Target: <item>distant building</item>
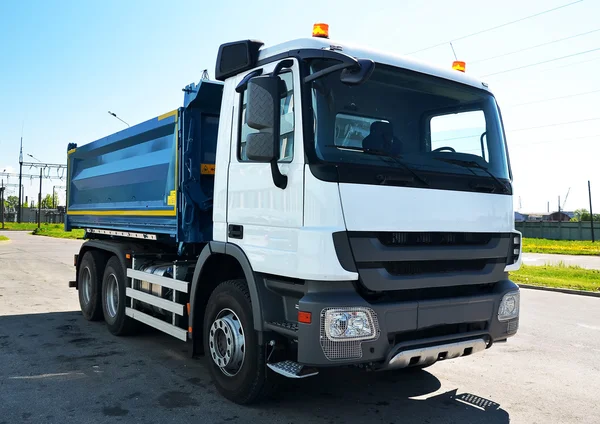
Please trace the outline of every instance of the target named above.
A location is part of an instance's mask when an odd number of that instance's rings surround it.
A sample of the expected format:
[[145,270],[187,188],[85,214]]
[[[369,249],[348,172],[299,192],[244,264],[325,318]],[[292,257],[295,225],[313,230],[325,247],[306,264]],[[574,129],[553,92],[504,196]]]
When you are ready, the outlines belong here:
[[514,214],[514,218],[515,222],[525,222],[527,219],[527,215],[523,214],[519,212],[515,211]]
[[562,212],[554,212],[548,215],[547,217],[547,221],[550,222],[569,222],[571,218],[567,213],[560,211]]
[[574,212],[564,212],[564,211],[548,213],[523,213],[515,211],[514,215],[515,217],[515,222],[569,222],[574,215]]

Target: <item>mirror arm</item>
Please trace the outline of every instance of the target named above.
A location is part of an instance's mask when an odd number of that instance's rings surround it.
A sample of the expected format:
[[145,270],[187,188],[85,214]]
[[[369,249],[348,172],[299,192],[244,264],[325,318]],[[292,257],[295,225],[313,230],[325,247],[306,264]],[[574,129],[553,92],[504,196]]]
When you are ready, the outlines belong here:
[[276,66],[273,71],[271,75],[273,76],[277,76],[284,68],[290,68],[292,67],[294,62],[290,59],[285,59],[287,60],[280,61]]
[[250,79],[254,78],[254,77],[262,75],[263,70],[261,69],[256,69],[245,76],[236,87],[235,90],[237,93],[241,93],[245,90]]
[[333,65],[327,68],[314,73],[304,78],[304,83],[307,83],[327,75],[340,70],[346,69],[351,67],[358,66],[358,62],[352,63],[345,62],[335,65]]
[[482,157],[484,158],[485,161],[485,152],[483,139],[487,132],[488,131],[486,131],[482,133],[480,137],[480,141],[482,153]]
[[[270,163],[272,178],[275,186],[283,190],[287,187],[288,180],[287,176],[281,173],[278,166],[278,161],[275,157]],[[276,76],[285,68],[291,68],[294,63],[292,59],[286,59],[278,63],[274,69],[271,75]]]
[[277,159],[275,159],[270,162],[273,181],[276,186],[277,187],[283,190],[287,187],[288,178],[286,175],[282,174],[280,170],[279,169]]

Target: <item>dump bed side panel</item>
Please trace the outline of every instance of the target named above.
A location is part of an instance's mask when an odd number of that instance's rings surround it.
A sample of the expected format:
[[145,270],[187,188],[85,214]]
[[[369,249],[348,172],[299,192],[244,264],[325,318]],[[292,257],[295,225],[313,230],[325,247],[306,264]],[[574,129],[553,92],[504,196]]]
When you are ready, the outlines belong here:
[[68,157],[68,183],[66,228],[91,228],[159,234],[177,237],[177,207],[178,125],[180,110],[168,113],[69,151]]

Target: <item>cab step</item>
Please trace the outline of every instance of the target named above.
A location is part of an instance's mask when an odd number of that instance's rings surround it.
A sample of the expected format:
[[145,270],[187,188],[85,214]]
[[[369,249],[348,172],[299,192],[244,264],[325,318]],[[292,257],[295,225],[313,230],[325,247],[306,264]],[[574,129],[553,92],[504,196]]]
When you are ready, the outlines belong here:
[[319,371],[315,368],[309,367],[290,360],[280,361],[282,362],[272,363],[268,363],[267,365],[270,369],[279,374],[288,378],[296,379],[305,378],[318,375]]

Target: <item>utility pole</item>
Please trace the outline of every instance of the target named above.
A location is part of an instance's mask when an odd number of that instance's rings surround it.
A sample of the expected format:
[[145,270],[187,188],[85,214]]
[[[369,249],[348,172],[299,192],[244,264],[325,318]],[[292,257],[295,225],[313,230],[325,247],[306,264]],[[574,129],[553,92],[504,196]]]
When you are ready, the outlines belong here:
[[17,211],[18,219],[17,218],[18,223],[21,223],[22,215],[22,195],[21,191],[22,181],[22,176],[23,158],[22,139],[22,135],[21,138],[20,147],[19,162],[20,166],[19,175],[19,202]]
[[41,209],[42,189],[42,176],[43,168],[40,168],[40,184],[38,198],[38,229],[40,228],[41,220]]
[[558,196],[558,210],[559,222],[562,221],[560,213],[561,211],[560,196]]
[[591,233],[592,243],[596,242],[595,241],[594,232],[594,219],[592,207],[591,187],[591,184],[589,179],[588,182],[588,189],[589,197],[590,215],[590,219]]
[[4,229],[4,185],[3,180],[2,178],[2,183],[0,189],[0,215],[1,219],[2,229]]

